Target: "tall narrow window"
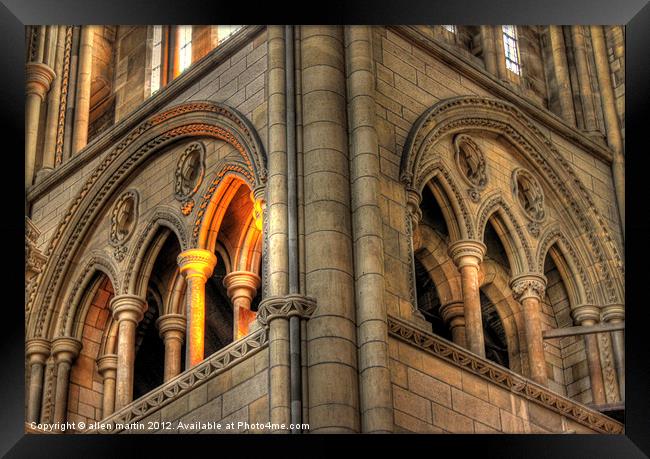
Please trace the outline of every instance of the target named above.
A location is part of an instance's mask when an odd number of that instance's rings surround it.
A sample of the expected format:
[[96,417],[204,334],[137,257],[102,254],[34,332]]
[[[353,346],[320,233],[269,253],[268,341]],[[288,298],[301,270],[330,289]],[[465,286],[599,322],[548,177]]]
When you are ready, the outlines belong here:
[[162,31],[162,26],[156,24],[153,28],[151,75],[151,94],[153,94],[159,90],[161,86],[162,72],[162,57],[163,49],[162,38],[163,34]]
[[443,25],[442,27],[446,29],[448,31],[455,34],[456,32],[456,26],[454,25]]
[[522,74],[521,73],[520,60],[518,46],[518,42],[516,28],[514,25],[502,25],[503,37],[506,65],[507,69],[518,75]]
[[192,62],[192,26],[179,26],[178,37],[179,35],[179,41],[178,45],[179,53],[179,72],[182,72],[190,66]]

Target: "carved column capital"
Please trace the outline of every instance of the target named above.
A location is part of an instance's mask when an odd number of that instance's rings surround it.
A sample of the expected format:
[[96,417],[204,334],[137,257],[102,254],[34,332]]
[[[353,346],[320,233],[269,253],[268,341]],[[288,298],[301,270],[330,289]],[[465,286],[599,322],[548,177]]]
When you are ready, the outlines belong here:
[[534,298],[541,302],[544,298],[547,281],[543,274],[535,273],[526,273],[515,277],[511,280],[510,284],[515,300],[521,302],[528,298]]
[[208,250],[195,248],[184,251],[178,255],[177,262],[181,273],[183,273],[187,278],[194,277],[199,277],[205,282],[210,277],[217,262],[217,258],[215,254]]
[[440,306],[440,313],[442,318],[445,323],[450,324],[457,324],[459,320],[457,319],[462,318],[462,322],[464,325],[464,302],[462,300],[454,301]]
[[575,322],[580,325],[592,325],[598,322],[600,318],[600,308],[595,305],[584,304],[578,306],[571,311],[571,314]]
[[316,307],[316,300],[299,294],[290,294],[285,296],[275,296],[266,298],[260,303],[257,315],[258,321],[265,326],[273,320],[277,318],[288,318],[296,315],[302,318],[306,318],[310,317]]
[[485,244],[480,241],[472,240],[458,240],[449,245],[448,253],[456,265],[459,269],[465,266],[473,266],[478,269],[487,250]]
[[105,378],[111,378],[115,379],[117,370],[118,360],[118,356],[115,354],[105,354],[97,359],[97,365],[98,371],[101,376]]
[[33,338],[26,341],[26,356],[28,360],[29,364],[45,364],[47,359],[50,355],[51,345],[49,340],[41,338]]
[[148,306],[145,299],[135,295],[125,294],[123,295],[116,296],[110,301],[110,306],[114,319],[118,321],[130,321],[137,325],[142,319],[148,308]]
[[257,290],[261,284],[261,280],[259,276],[253,272],[243,271],[236,271],[230,273],[224,277],[223,284],[227,290],[227,294],[230,298],[233,301],[239,297],[244,296],[247,300],[252,301],[256,294]]
[[48,65],[41,63],[31,62],[26,64],[26,94],[28,95],[33,94],[38,96],[42,100],[43,100],[48,91],[55,77],[55,73]]
[[182,341],[184,334],[185,336],[187,322],[185,316],[178,314],[166,314],[158,318],[156,322],[159,330],[160,337],[164,339],[169,335],[174,335]]
[[602,308],[601,317],[604,322],[618,323],[625,320],[625,309],[623,304],[611,304]]
[[82,343],[78,339],[70,337],[58,337],[53,340],[52,345],[52,353],[54,356],[57,363],[65,362],[71,364],[78,355],[82,347]]

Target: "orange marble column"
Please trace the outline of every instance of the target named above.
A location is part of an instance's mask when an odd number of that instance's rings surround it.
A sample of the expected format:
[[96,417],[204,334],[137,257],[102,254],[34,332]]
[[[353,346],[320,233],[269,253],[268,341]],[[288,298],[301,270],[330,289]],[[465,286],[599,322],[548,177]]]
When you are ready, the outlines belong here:
[[227,293],[233,305],[233,340],[237,340],[248,334],[250,325],[257,315],[251,311],[251,304],[261,283],[260,277],[256,274],[252,272],[242,271],[230,272],[224,279],[223,284],[227,289]]
[[103,379],[102,418],[105,418],[114,412],[115,404],[115,395],[118,359],[117,354],[106,354],[98,359],[97,362],[98,371]]
[[482,242],[473,240],[463,240],[452,243],[449,248],[449,254],[460,271],[464,308],[467,348],[476,354],[485,357],[485,346],[481,310],[479,281],[478,276],[480,264],[486,251],[486,247]]
[[183,315],[177,314],[167,314],[160,317],[157,321],[160,336],[163,339],[165,351],[164,370],[164,383],[179,374],[182,370],[182,345],[185,337],[187,321]]
[[50,354],[50,341],[40,338],[34,338],[26,341],[26,354],[28,369],[30,376],[29,381],[27,405],[26,422],[38,422],[40,417],[41,404],[44,378],[44,370],[45,364]]
[[514,297],[522,306],[523,315],[526,334],[527,346],[531,375],[531,379],[540,384],[546,386],[547,380],[546,362],[542,332],[541,309],[541,302],[545,295],[546,279],[542,274],[528,273],[516,277],[511,280],[511,287]]
[[180,271],[185,277],[187,282],[189,305],[187,346],[189,346],[189,362],[185,365],[192,367],[201,362],[204,358],[205,312],[205,283],[212,273],[217,261],[216,255],[208,250],[195,248],[186,250],[179,255],[177,259]]
[[[591,387],[593,396],[593,403],[598,404],[606,404],[606,398],[600,354],[598,344],[597,337],[595,333],[583,335],[590,376]],[[593,305],[581,305],[572,310],[572,315],[575,323],[581,326],[588,327],[595,325],[599,321],[600,315],[600,311],[598,307]]]
[[56,369],[56,384],[54,406],[54,423],[61,423],[66,421],[69,386],[69,376],[71,367],[73,362],[79,354],[82,346],[81,342],[75,338],[67,337],[58,337],[52,343],[52,353],[55,357]]
[[147,304],[144,298],[133,295],[126,294],[117,296],[111,300],[110,307],[112,311],[114,320],[118,322],[118,352],[116,380],[115,410],[118,410],[131,402],[133,397],[134,362],[135,358],[135,342],[137,325],[142,319],[147,309]]

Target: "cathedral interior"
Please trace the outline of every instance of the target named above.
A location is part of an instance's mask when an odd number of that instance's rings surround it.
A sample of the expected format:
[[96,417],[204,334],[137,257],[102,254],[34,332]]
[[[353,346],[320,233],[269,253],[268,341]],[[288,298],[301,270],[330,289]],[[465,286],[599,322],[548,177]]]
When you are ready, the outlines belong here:
[[25,429],[40,434],[46,424],[76,423],[75,433],[134,433],[140,430],[214,433],[208,422],[238,423],[238,433],[623,433],[625,408],[624,251],[625,29],[621,26],[453,26],[48,25],[25,27],[26,139]]

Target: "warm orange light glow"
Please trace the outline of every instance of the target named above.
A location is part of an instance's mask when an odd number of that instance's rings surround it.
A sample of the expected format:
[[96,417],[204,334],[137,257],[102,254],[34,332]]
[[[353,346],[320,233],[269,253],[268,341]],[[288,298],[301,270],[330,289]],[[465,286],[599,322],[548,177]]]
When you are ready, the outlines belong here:
[[250,326],[256,317],[256,313],[248,309],[240,307],[236,309],[238,309],[238,315],[239,315],[237,323],[237,336],[233,339],[237,340],[245,336],[249,333]]
[[253,215],[256,229],[261,232],[263,227],[263,215],[265,204],[263,200],[254,198],[253,194],[251,192],[250,197],[253,202]]

